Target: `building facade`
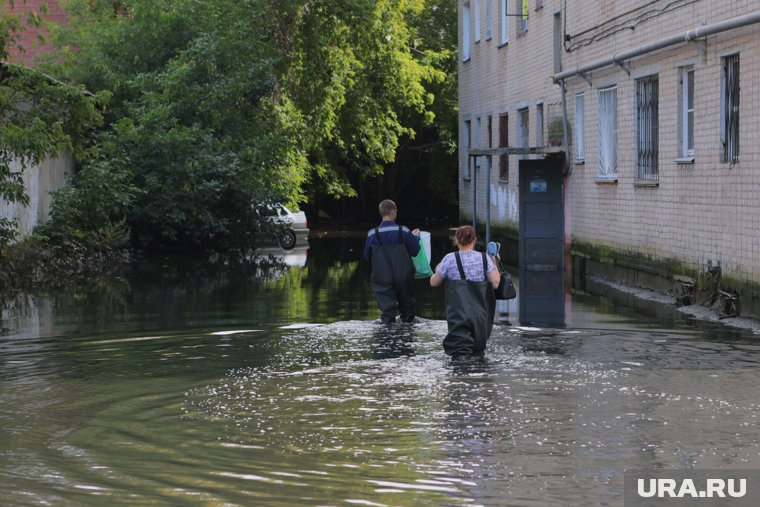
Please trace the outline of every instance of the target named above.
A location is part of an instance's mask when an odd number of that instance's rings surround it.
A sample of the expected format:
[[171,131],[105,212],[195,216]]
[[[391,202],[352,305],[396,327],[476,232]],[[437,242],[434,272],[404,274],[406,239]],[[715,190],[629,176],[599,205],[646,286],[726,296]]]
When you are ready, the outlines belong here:
[[[467,218],[474,208],[484,210],[486,188],[490,194],[492,226],[504,228],[503,234],[516,236],[519,219],[517,174],[520,156],[495,156],[490,182],[467,154],[468,148],[544,146],[561,144],[565,149],[565,228],[568,263],[578,270],[614,277],[636,284],[676,290],[685,300],[706,299],[727,312],[760,317],[760,143],[753,138],[760,129],[760,118],[753,109],[760,99],[760,4],[753,0],[459,0],[460,209]],[[478,186],[477,203],[472,202],[472,185]]]

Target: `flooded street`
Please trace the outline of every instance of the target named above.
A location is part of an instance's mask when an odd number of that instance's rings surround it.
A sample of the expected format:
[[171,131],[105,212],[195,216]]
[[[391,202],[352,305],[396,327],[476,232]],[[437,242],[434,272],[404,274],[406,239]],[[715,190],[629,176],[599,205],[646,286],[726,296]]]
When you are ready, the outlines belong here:
[[[757,469],[760,465],[760,335],[692,319],[671,308],[641,305],[627,297],[605,298],[576,292],[568,296],[566,328],[550,329],[520,326],[515,300],[503,305],[484,360],[452,366],[440,347],[445,333],[444,292],[417,281],[420,322],[382,327],[369,282],[369,269],[361,259],[362,239],[312,239],[311,246],[246,265],[224,268],[166,261],[117,281],[95,282],[61,292],[20,296],[5,306],[0,329],[0,504],[15,505],[476,506],[623,505],[623,470],[636,467]],[[438,241],[434,261],[443,256],[444,241]]]

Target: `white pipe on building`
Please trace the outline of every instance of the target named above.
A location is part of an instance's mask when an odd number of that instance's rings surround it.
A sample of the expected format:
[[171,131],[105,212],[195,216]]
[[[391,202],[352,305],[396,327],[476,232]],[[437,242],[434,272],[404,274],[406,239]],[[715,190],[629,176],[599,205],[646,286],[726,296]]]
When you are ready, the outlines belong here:
[[640,47],[620,53],[604,59],[569,70],[561,72],[552,77],[555,82],[562,81],[573,76],[586,74],[594,70],[616,64],[623,64],[623,62],[644,54],[678,44],[693,41],[700,38],[758,23],[760,23],[760,11],[696,28],[677,35],[668,37]]

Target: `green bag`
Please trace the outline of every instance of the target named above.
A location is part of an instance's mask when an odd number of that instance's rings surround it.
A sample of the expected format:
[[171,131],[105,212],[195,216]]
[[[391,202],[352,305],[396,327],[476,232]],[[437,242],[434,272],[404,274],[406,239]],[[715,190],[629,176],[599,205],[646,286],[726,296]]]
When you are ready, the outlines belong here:
[[422,238],[419,239],[420,246],[420,250],[416,256],[412,257],[412,259],[415,269],[415,278],[427,278],[432,276],[433,274],[428,257],[427,257]]

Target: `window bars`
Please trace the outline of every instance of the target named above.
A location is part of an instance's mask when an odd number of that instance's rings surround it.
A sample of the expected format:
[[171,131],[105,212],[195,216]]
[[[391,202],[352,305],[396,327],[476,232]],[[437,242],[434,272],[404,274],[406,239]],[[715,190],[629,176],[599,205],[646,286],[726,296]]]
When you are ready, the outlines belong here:
[[739,54],[725,57],[723,63],[723,96],[722,105],[723,120],[721,129],[722,137],[722,162],[737,162],[739,157]]
[[659,178],[658,169],[658,80],[656,76],[651,76],[636,81],[636,92],[637,108],[636,112],[637,144],[637,172],[636,179],[645,182],[657,182]]

